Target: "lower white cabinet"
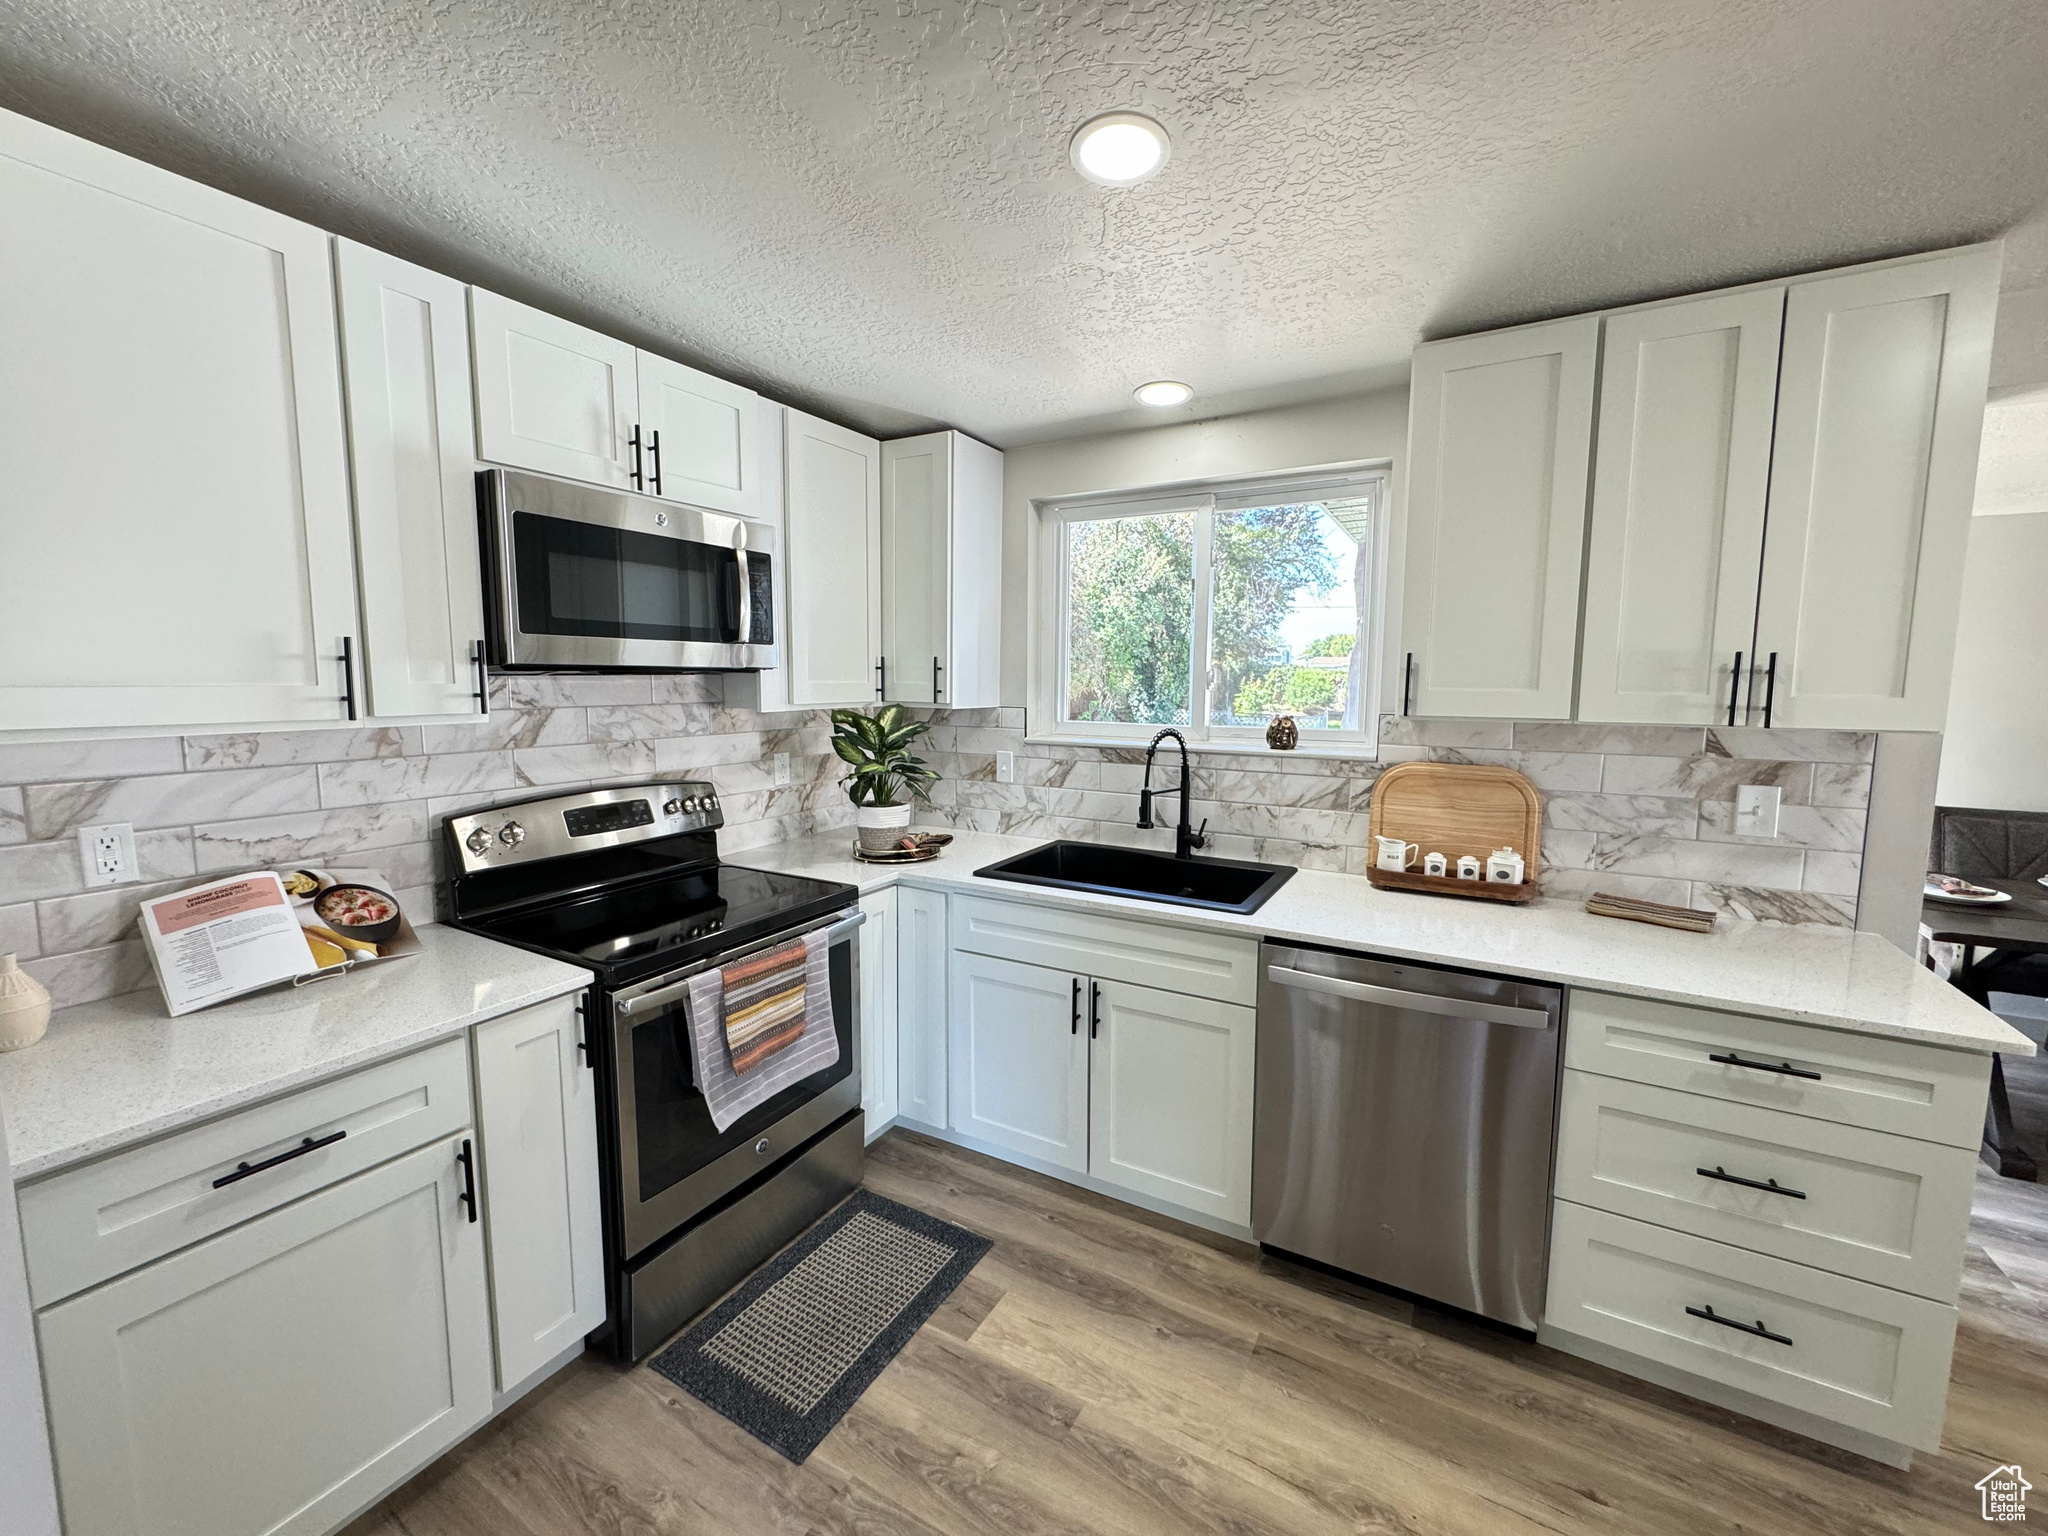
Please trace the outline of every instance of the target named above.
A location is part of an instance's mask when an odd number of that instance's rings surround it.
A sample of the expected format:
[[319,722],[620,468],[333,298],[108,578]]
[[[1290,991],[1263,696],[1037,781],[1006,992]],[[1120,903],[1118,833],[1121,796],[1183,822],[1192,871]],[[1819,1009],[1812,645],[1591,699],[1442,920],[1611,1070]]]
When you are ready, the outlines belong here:
[[897,890],[896,1051],[897,1117],[938,1129],[948,1126],[948,898],[944,893],[901,886]]
[[860,906],[866,920],[858,932],[862,1097],[868,1140],[881,1133],[898,1114],[897,1034],[898,1008],[897,919],[899,892],[892,887],[861,897]]
[[575,1000],[563,997],[489,1022],[475,1029],[475,1057],[484,1213],[489,1247],[492,1321],[496,1344],[498,1390],[510,1390],[603,1323],[606,1312],[596,1128],[596,1087],[581,1036],[583,1025]]
[[1059,1167],[1085,1173],[1088,1166],[1088,1045],[1082,1032],[1088,979],[1078,974],[956,950],[950,966],[950,1123],[953,1130]]
[[464,1138],[451,1136],[43,1311],[38,1325],[66,1536],[319,1536],[455,1443],[491,1411],[492,1377],[482,1229],[465,1205]]

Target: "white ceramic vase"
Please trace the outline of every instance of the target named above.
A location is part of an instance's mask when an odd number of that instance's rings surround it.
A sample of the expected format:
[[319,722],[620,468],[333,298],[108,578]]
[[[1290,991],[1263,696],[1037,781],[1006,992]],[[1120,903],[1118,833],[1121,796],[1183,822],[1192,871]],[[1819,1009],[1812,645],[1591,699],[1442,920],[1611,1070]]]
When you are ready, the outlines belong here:
[[32,976],[20,969],[15,954],[0,955],[0,1052],[16,1050],[36,1043],[45,1034],[51,1013],[51,999],[47,989]]
[[872,853],[886,852],[898,846],[910,823],[912,807],[908,804],[889,806],[855,806],[855,823],[859,845],[862,851]]

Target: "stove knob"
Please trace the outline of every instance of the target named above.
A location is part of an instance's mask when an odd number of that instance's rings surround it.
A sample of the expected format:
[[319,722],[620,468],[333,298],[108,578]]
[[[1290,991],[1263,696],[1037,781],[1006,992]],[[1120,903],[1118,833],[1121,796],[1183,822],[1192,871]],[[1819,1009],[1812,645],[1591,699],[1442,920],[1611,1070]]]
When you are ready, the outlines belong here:
[[671,797],[663,806],[663,811],[665,815],[673,817],[681,813],[684,809],[684,801]]
[[492,840],[490,832],[482,827],[476,827],[464,840],[465,845],[472,855],[482,857],[490,849]]
[[694,796],[684,797],[680,804],[681,810],[686,813],[694,814],[699,809],[699,800]]
[[718,797],[714,793],[703,797],[702,808],[708,811],[717,809],[719,805]]
[[506,823],[499,831],[499,838],[508,848],[515,847],[523,841],[526,833],[520,824],[515,821]]

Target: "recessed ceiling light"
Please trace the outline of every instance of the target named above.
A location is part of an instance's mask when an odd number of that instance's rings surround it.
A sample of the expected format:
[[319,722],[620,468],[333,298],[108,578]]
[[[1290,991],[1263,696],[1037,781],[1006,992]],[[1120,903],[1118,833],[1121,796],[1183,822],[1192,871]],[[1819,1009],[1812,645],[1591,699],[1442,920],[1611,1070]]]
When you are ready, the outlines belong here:
[[1101,115],[1081,125],[1070,142],[1070,160],[1083,177],[1102,186],[1123,187],[1135,185],[1155,175],[1166,164],[1171,146],[1165,129],[1154,119],[1138,113],[1118,111]]
[[1153,381],[1140,386],[1134,392],[1134,397],[1141,404],[1153,407],[1170,407],[1184,404],[1193,397],[1193,389],[1184,383],[1175,381]]

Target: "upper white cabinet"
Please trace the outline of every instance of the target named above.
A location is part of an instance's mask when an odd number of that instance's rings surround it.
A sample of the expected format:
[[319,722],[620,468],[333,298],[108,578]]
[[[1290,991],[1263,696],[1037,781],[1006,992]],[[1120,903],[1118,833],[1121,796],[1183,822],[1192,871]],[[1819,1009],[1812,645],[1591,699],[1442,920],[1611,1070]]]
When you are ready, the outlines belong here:
[[633,441],[639,416],[637,351],[631,345],[481,289],[470,289],[474,359],[478,457],[491,462],[620,488],[639,489],[644,480],[644,457]]
[[950,430],[881,444],[881,651],[885,696],[898,702],[987,709],[1000,703],[1000,640],[1002,541],[1002,453],[962,434]]
[[786,604],[783,635],[788,706],[798,708],[863,705],[880,699],[881,593],[880,443],[873,439],[791,409],[785,424]]
[[330,239],[322,231],[18,116],[0,113],[0,195],[8,227],[0,254],[0,638],[0,730],[183,728],[346,721],[342,656],[358,638]]
[[643,351],[637,355],[640,426],[645,458],[643,488],[652,494],[704,508],[740,515],[763,514],[760,480],[761,437],[759,400],[754,391]]
[[1944,727],[2002,253],[1993,245],[1793,285],[1788,295],[1756,650],[1766,671],[1754,696],[1780,726],[1937,731]]
[[444,716],[484,711],[480,653],[484,636],[480,580],[468,316],[465,287],[457,281],[346,240],[336,240],[336,261],[363,631],[363,673],[369,713],[379,717]]
[[1414,351],[1400,651],[1388,706],[1423,715],[1570,719],[1600,320],[1583,317],[1426,344]]
[[1752,649],[1770,460],[1783,290],[1769,289],[1684,302],[1608,318],[1605,331],[1578,708],[1582,719],[1625,722],[1726,723],[1744,680],[1737,670]]

